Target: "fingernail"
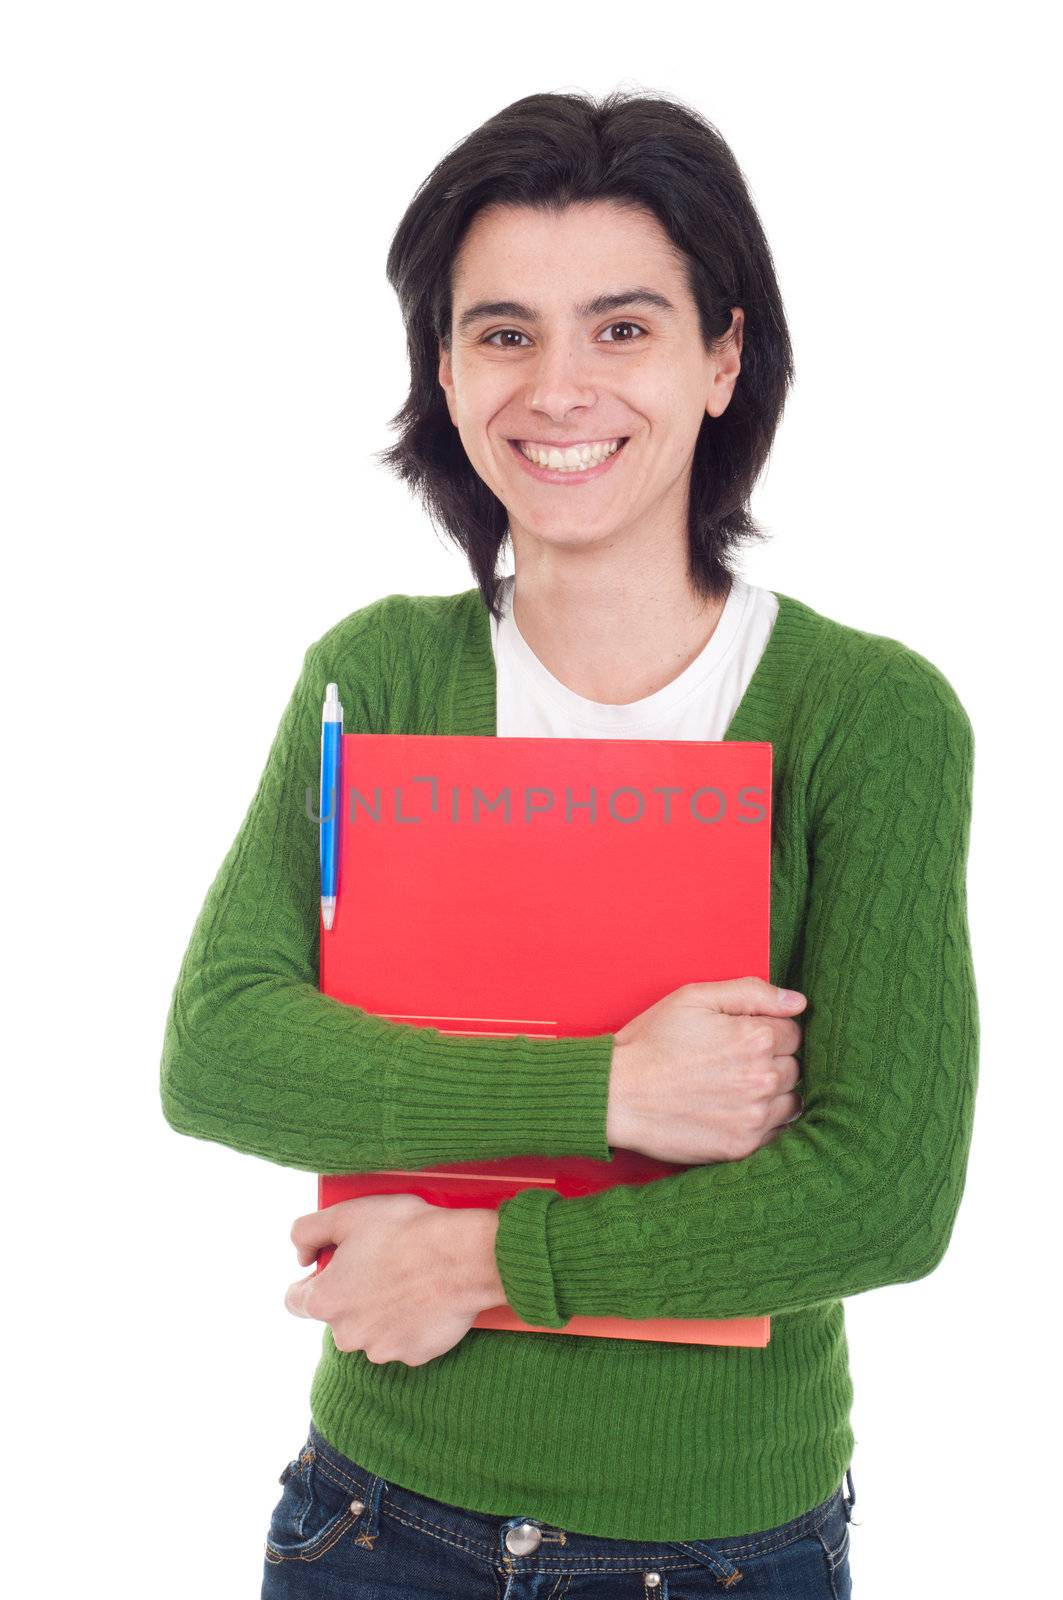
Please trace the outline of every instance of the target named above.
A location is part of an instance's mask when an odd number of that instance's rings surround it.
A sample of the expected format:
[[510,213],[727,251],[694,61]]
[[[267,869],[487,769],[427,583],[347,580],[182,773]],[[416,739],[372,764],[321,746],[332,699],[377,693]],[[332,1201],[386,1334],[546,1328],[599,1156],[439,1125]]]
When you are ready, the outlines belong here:
[[800,1004],[805,997],[799,992],[783,988],[779,988],[778,993],[779,1003],[787,1006]]

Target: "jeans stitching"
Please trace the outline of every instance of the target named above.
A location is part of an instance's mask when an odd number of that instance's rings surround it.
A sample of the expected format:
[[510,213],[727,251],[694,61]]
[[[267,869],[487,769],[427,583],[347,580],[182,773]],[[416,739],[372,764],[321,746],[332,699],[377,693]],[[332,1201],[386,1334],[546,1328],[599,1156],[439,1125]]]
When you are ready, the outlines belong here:
[[836,1568],[831,1559],[831,1554],[818,1526],[816,1532],[816,1537],[823,1551],[828,1571],[832,1600],[839,1600],[838,1591],[835,1579]]
[[[730,1544],[713,1549],[712,1553],[717,1557],[730,1558],[741,1556],[753,1556],[781,1549],[808,1536],[811,1531],[817,1534],[830,1515],[830,1501],[820,1520],[810,1523],[802,1517],[795,1529],[788,1529],[785,1535],[756,1540],[750,1543]],[[685,1549],[691,1549],[698,1541],[675,1541]],[[807,1513],[806,1518],[813,1513]]]
[[[274,1564],[293,1559],[315,1561],[328,1552],[358,1518],[349,1508],[337,1513],[339,1523],[327,1523],[321,1531],[307,1540],[300,1550],[283,1552],[266,1537],[266,1559]],[[344,1490],[350,1487],[360,1492],[360,1487],[349,1480],[346,1475],[313,1446],[307,1446],[296,1459],[297,1467],[314,1466],[339,1489]],[[340,1484],[333,1476],[333,1471],[347,1481]]]
[[[405,1517],[385,1495],[381,1502],[381,1513],[407,1526],[417,1528],[457,1548],[462,1549],[471,1554],[478,1554],[489,1560],[494,1554],[495,1547],[479,1540],[456,1537],[441,1525],[429,1523],[411,1513]],[[432,1530],[440,1528],[438,1533]]]
[[[405,1525],[418,1528],[445,1542],[473,1553],[492,1554],[494,1548],[479,1540],[454,1535],[453,1531],[440,1524],[431,1523],[410,1511],[405,1517],[385,1494],[381,1502],[381,1510]],[[818,1523],[809,1524],[802,1519],[797,1528],[788,1531],[784,1537],[722,1547],[713,1551],[716,1556],[725,1558],[737,1555],[754,1555],[777,1550],[808,1536],[810,1531],[818,1532],[831,1512],[828,1508]],[[582,1558],[603,1563],[621,1561],[631,1558],[606,1556],[598,1558],[588,1557]],[[691,1541],[658,1541],[666,1545],[675,1545],[684,1550],[692,1550]],[[664,1565],[677,1566],[677,1560],[662,1554],[661,1560]],[[571,1570],[560,1566],[552,1568],[541,1567],[540,1570]],[[638,1565],[617,1570],[640,1570]],[[684,1565],[689,1570],[690,1562]]]
[[821,1541],[828,1558],[832,1572],[841,1565],[848,1551],[850,1537],[849,1524],[846,1524],[843,1534],[836,1549],[832,1550],[827,1546],[826,1541],[821,1534]]
[[[340,1522],[331,1531],[327,1528],[306,1544],[305,1549],[289,1552],[281,1551],[267,1539],[266,1544],[266,1559],[274,1564],[289,1560],[315,1561],[328,1552],[349,1528],[353,1525],[355,1517],[347,1511],[340,1514]],[[326,1533],[330,1533],[327,1541],[318,1547],[316,1540],[324,1539]]]
[[[561,1557],[553,1561],[546,1560],[536,1563],[535,1570],[544,1573],[573,1574],[580,1571],[583,1563],[592,1563],[585,1569],[589,1572],[595,1568],[624,1561],[630,1564],[622,1566],[611,1566],[610,1571],[644,1571],[644,1562],[631,1564],[632,1558],[607,1556],[597,1557],[585,1555],[566,1563]],[[450,1530],[442,1529],[441,1525],[427,1523],[413,1516],[405,1517],[394,1506],[382,1507],[386,1515],[408,1526],[416,1528],[443,1542],[471,1553],[493,1553],[493,1549],[478,1541],[457,1541]],[[680,1557],[654,1556],[654,1566],[680,1568],[687,1571],[691,1570],[691,1562],[683,1562]],[[507,1565],[524,1558],[507,1557]]]
[[319,1455],[316,1465],[323,1475],[332,1481],[335,1487],[352,1492],[360,1498],[364,1497],[365,1491],[363,1486],[349,1477],[324,1457]]

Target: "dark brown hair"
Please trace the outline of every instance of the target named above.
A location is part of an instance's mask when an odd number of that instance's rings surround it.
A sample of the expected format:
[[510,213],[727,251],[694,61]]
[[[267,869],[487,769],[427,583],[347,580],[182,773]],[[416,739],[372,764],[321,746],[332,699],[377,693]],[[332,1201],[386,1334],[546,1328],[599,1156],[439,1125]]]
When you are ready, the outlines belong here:
[[731,150],[716,129],[694,110],[673,99],[615,89],[600,99],[576,93],[540,93],[522,98],[490,118],[449,151],[418,188],[393,237],[385,267],[405,320],[411,375],[409,398],[388,425],[400,431],[396,442],[375,455],[418,495],[429,516],[464,551],[487,607],[497,616],[498,555],[509,531],[505,506],[474,470],[450,416],[438,375],[440,343],[451,349],[453,263],[473,218],[487,205],[522,206],[557,212],[574,203],[607,200],[652,211],[682,256],[706,351],[718,350],[731,331],[731,306],[744,308],[741,371],[729,404],[720,418],[704,416],[693,458],[689,500],[689,581],[701,598],[723,598],[733,572],[729,553],[743,540],[769,537],[749,513],[749,496],[769,453],[794,374],[792,349],[770,249],[747,186]]

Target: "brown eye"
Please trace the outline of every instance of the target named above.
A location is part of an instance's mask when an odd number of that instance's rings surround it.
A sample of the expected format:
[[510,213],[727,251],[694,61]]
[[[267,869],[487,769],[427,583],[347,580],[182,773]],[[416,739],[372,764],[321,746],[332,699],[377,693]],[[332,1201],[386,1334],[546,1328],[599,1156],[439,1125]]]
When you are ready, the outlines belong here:
[[[626,321],[612,323],[606,331],[610,332],[618,328],[634,329],[638,328],[643,335],[646,332],[639,325]],[[625,342],[637,342],[629,338],[619,339],[612,339],[605,341],[618,343]]]
[[[511,329],[498,330],[487,336],[482,342],[488,344],[492,343],[496,339],[503,335],[512,334],[519,338],[526,337],[517,330]],[[520,348],[516,345],[506,345],[502,346],[496,345],[495,348]]]

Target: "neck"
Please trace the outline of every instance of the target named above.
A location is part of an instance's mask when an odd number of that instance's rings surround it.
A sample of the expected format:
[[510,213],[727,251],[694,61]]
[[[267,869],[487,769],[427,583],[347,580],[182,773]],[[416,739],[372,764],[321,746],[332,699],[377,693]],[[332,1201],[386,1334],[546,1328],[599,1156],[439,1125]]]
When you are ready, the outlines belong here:
[[545,562],[522,563],[518,558],[515,567],[512,616],[519,632],[548,671],[574,693],[603,704],[629,704],[660,690],[681,674],[707,645],[723,612],[726,596],[705,601],[691,591],[684,567],[678,562],[661,570],[611,569],[591,575],[570,564],[567,571]]

